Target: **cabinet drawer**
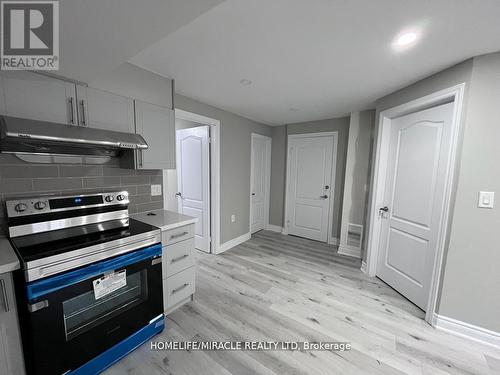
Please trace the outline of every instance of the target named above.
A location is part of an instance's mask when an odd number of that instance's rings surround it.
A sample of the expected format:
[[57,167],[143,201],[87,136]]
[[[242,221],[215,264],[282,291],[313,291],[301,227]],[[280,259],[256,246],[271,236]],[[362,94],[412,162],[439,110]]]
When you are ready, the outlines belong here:
[[179,242],[190,238],[194,238],[194,228],[195,230],[194,224],[184,226],[162,232],[162,242],[163,246],[171,245],[171,244]]
[[163,280],[164,290],[164,306],[165,310],[167,310],[178,303],[185,299],[191,295],[195,292],[195,267],[193,266],[168,278]]
[[194,256],[193,252],[194,246],[194,238],[192,238],[187,240],[163,247],[163,263],[164,277],[169,277],[181,271],[194,265]]

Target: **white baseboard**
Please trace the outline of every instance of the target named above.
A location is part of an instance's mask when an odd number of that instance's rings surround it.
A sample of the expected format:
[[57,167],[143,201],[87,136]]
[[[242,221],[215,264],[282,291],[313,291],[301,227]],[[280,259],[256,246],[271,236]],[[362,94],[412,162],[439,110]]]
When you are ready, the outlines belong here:
[[217,253],[218,254],[222,253],[240,244],[249,240],[250,240],[251,236],[250,232],[230,240],[220,245],[219,249]]
[[266,230],[273,231],[273,232],[282,233],[283,229],[281,226],[274,225],[272,224],[268,224],[266,228]]
[[362,261],[360,270],[365,274],[367,274],[367,265],[365,261]]
[[336,246],[338,246],[340,241],[339,238],[330,238],[329,242],[328,243],[328,244]]
[[357,258],[361,258],[361,249],[352,247],[347,245],[340,245],[338,249],[338,254],[349,256]]
[[438,329],[472,340],[485,344],[500,348],[500,333],[483,328],[464,322],[451,318],[436,314],[434,316],[434,326]]

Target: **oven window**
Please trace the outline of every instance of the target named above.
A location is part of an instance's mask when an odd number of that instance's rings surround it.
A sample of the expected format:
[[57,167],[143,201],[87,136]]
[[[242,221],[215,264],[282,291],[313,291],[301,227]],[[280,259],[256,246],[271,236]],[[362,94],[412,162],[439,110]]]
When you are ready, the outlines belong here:
[[66,340],[68,341],[98,326],[104,322],[146,301],[148,297],[147,280],[147,269],[127,275],[126,280],[126,285],[115,291],[107,295],[96,300],[93,289],[63,302],[63,310],[65,326]]

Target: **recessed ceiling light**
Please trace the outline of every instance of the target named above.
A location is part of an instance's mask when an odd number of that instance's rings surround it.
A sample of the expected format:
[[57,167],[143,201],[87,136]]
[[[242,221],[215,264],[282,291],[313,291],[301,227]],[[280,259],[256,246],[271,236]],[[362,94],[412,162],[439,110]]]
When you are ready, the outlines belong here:
[[417,37],[417,33],[413,32],[408,32],[399,36],[397,40],[397,44],[401,46],[406,46],[416,41]]
[[241,79],[240,82],[240,84],[247,86],[252,84],[252,81],[248,79]]
[[415,31],[408,31],[410,32],[405,32],[398,35],[395,39],[393,44],[393,48],[397,50],[400,50],[408,48],[415,44],[419,38],[419,33]]

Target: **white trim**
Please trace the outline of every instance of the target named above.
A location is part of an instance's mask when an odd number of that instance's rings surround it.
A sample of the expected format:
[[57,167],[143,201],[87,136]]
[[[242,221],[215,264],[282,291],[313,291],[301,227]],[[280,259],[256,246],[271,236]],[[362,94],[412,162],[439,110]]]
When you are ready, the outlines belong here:
[[340,245],[338,249],[338,254],[344,255],[357,258],[360,259],[361,257],[361,249],[356,247],[353,247],[348,245],[342,246],[344,245]]
[[365,274],[367,274],[367,265],[365,261],[362,261],[361,264],[360,270]]
[[334,198],[336,191],[335,192],[336,174],[337,155],[338,143],[338,131],[332,131],[330,132],[304,133],[298,134],[291,134],[287,135],[287,146],[286,163],[287,167],[286,171],[285,188],[285,204],[283,229],[282,234],[288,235],[288,213],[289,211],[288,186],[290,178],[290,165],[289,161],[290,149],[290,144],[289,139],[320,137],[328,137],[333,136],[332,159],[332,163],[330,187],[330,193],[329,191],[330,198],[329,217],[327,229],[327,244],[334,244],[335,240],[337,240],[337,245],[339,240],[334,238],[332,233],[333,227]]
[[220,250],[216,253],[219,254],[226,251],[247,241],[250,240],[251,236],[250,232],[230,240],[220,245],[219,249]]
[[[251,133],[251,153],[250,158],[251,162],[250,177],[250,189],[251,190],[253,175],[252,176],[253,166],[253,142],[255,138],[263,139],[266,143],[266,160],[265,183],[264,210],[265,213],[263,229],[267,228],[269,224],[270,210],[270,191],[271,169],[272,138],[270,137],[255,133]],[[251,227],[252,217],[252,196],[250,191],[249,200],[249,232],[252,233]]]
[[438,292],[439,280],[441,273],[444,249],[450,213],[451,197],[455,169],[456,157],[465,83],[442,90],[404,104],[382,111],[379,115],[377,142],[375,149],[375,161],[373,169],[373,186],[370,196],[370,212],[368,230],[367,257],[367,271],[369,276],[375,276],[376,272],[380,238],[381,224],[377,209],[383,201],[389,142],[389,134],[391,119],[449,101],[454,101],[450,154],[447,172],[443,211],[440,221],[437,248],[425,319],[428,323],[432,324],[433,316],[435,311]]
[[437,329],[451,333],[462,337],[499,348],[500,348],[500,333],[493,331],[445,316],[434,314],[434,325]]
[[271,231],[279,233],[282,233],[283,228],[280,226],[275,225],[271,224],[268,224],[265,229]]
[[210,126],[210,141],[209,145],[210,149],[210,165],[211,171],[210,175],[211,183],[210,195],[211,205],[210,203],[211,210],[210,219],[211,223],[210,227],[211,234],[210,232],[211,241],[210,245],[211,253],[218,254],[221,246],[220,241],[220,121],[216,119],[211,118],[200,115],[180,109],[175,108],[175,118],[191,121]]

